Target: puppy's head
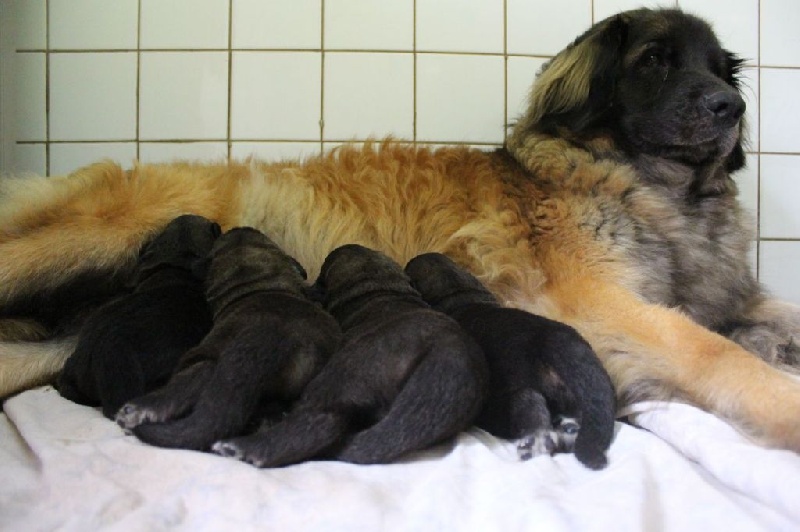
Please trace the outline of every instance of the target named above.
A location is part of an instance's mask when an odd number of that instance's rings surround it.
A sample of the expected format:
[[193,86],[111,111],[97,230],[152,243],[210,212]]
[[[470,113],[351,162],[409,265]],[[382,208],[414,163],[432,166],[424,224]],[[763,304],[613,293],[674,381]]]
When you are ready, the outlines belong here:
[[253,290],[283,290],[299,293],[305,293],[306,271],[299,262],[287,254],[266,235],[253,228],[247,227],[239,227],[230,230],[218,238],[210,252],[210,264],[206,281],[206,293],[210,302],[224,300],[234,293]]
[[743,61],[723,49],[708,23],[675,9],[652,10],[642,9],[618,14],[598,23],[545,65],[532,88],[529,110],[516,126],[521,132],[536,131],[554,134],[565,133],[575,138],[609,135],[619,146],[630,153],[652,155],[697,166],[723,159],[729,172],[744,165],[742,142],[742,117],[746,105],[741,96],[738,77]]
[[462,304],[469,303],[483,303],[496,304],[496,299],[482,284],[478,279],[443,254],[435,253],[428,253],[417,256],[406,265],[405,271],[411,280],[412,284],[420,293],[425,301],[435,308],[448,312],[452,311]]
[[323,295],[326,306],[331,307],[337,306],[374,291],[419,294],[412,288],[408,278],[401,267],[386,255],[357,244],[348,244],[335,249],[325,258],[315,285],[316,290]]
[[184,269],[192,273],[200,280],[204,278],[208,260],[208,255],[214,243],[221,233],[220,225],[200,216],[188,214],[180,216],[174,219],[142,248],[137,265],[136,283],[140,282],[161,268],[166,266]]

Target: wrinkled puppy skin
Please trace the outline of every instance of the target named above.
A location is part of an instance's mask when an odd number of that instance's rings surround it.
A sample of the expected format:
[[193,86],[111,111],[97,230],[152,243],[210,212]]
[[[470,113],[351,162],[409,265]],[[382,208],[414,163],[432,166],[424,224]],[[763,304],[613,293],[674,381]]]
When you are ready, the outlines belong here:
[[97,309],[82,326],[76,347],[58,378],[57,388],[64,397],[79,403],[100,406],[105,416],[111,418],[126,401],[150,391],[166,382],[181,356],[189,349],[199,343],[211,327],[211,313],[206,303],[203,286],[208,254],[214,242],[221,232],[219,225],[199,216],[185,215],[173,220],[142,249],[133,276],[134,289],[132,293],[121,297]]
[[297,261],[286,254],[265,235],[251,228],[234,228],[220,237],[213,248],[206,284],[206,293],[214,318],[213,328],[204,340],[181,359],[178,369],[166,386],[126,404],[117,415],[118,423],[144,441],[158,446],[203,450],[208,450],[215,441],[242,433],[250,420],[272,403],[282,404],[297,398],[308,382],[329,358],[340,342],[341,332],[336,320],[308,297],[305,271]]
[[613,437],[615,409],[614,389],[608,375],[588,343],[573,329],[561,323],[516,309],[502,307],[480,281],[444,255],[430,252],[412,259],[405,268],[415,287],[429,304],[453,317],[474,337],[485,353],[490,373],[490,384],[488,397],[476,425],[500,437],[517,440],[521,458],[529,458],[535,454],[572,451],[583,464],[592,469],[601,469],[608,463],[605,454]]
[[480,348],[451,318],[430,308],[413,288],[400,266],[383,254],[352,244],[336,248],[325,260],[315,288],[323,295],[326,309],[340,322],[344,335],[342,346],[310,384],[286,419],[253,435],[218,443],[215,448],[219,453],[238,457],[261,467],[281,466],[313,458],[326,457],[359,464],[386,463],[450,438],[471,425],[480,408],[485,394],[486,368]]

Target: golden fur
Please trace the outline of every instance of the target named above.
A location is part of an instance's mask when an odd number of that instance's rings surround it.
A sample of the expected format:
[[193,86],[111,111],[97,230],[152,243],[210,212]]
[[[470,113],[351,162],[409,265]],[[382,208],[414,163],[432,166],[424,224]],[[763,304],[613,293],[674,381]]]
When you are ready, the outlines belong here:
[[[14,180],[4,186],[0,226],[0,309],[45,289],[56,289],[83,271],[123,272],[147,237],[180,213],[195,213],[217,221],[226,229],[247,224],[263,231],[303,264],[313,280],[327,254],[340,244],[357,243],[383,251],[402,264],[422,252],[443,252],[471,270],[505,303],[570,324],[587,338],[603,361],[623,400],[676,395],[732,420],[769,445],[800,451],[800,383],[738,345],[698,323],[688,303],[672,304],[666,294],[671,285],[637,239],[641,227],[671,242],[696,241],[693,224],[671,197],[642,181],[639,170],[603,135],[584,143],[530,130],[547,109],[563,110],[586,102],[591,66],[597,58],[591,38],[587,49],[568,49],[546,69],[533,93],[531,109],[509,138],[508,152],[486,153],[465,148],[426,149],[391,141],[337,149],[332,153],[303,161],[275,163],[185,164],[138,165],[127,172],[112,163],[95,164],[64,178]],[[69,351],[53,347],[47,356],[17,355],[32,348],[29,342],[0,343],[0,394],[9,394],[50,380]],[[738,238],[723,249],[744,261],[745,248]],[[660,162],[655,167],[681,179],[679,166]],[[0,333],[19,329],[19,320],[0,321]],[[726,207],[738,221],[734,190]],[[776,302],[766,305],[781,317],[788,312]],[[759,301],[747,303],[748,312],[758,315]]]

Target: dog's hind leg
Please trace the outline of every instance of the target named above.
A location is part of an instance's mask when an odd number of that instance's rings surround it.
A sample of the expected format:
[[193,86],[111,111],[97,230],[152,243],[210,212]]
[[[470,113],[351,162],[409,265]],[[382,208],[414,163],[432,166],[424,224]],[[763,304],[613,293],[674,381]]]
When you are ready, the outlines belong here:
[[[187,213],[199,214],[229,227],[238,215],[238,175],[248,171],[235,165],[206,166],[201,169],[185,165],[145,165],[126,172],[113,163],[101,163],[84,168],[65,178],[29,178],[4,181],[0,206],[0,309],[0,316],[38,317],[40,313],[57,322],[80,306],[80,302],[98,296],[107,296],[121,289],[124,278],[134,263],[139,249],[148,237],[179,215]],[[48,380],[61,368],[52,350],[40,350],[10,365],[0,363],[0,395],[5,395]],[[4,348],[0,354],[22,352],[28,349]],[[62,311],[51,317],[53,307]]]
[[418,363],[390,407],[388,413],[374,425],[354,435],[336,455],[339,460],[362,464],[388,463],[409,452],[417,451],[455,436],[470,425],[478,413],[484,399],[484,377],[469,358],[483,356],[479,352],[475,353],[471,344],[440,344],[431,345],[425,357]]
[[260,467],[278,467],[292,464],[320,456],[324,452],[340,443],[346,435],[349,424],[343,413],[321,411],[295,410],[279,423],[262,429],[253,434],[216,442],[211,448],[217,454],[238,459]]
[[71,336],[62,338],[39,342],[0,342],[0,397],[4,397],[20,390],[52,382],[76,347],[77,336]]

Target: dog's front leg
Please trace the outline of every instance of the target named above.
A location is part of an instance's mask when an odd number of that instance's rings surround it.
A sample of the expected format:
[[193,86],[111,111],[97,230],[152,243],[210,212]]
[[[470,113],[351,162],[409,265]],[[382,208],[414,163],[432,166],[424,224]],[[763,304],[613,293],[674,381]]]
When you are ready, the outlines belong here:
[[549,284],[543,295],[551,303],[556,315],[550,316],[570,324],[586,337],[600,357],[614,382],[619,396],[623,401],[668,396],[680,397],[730,420],[766,445],[800,451],[800,383],[730,340],[699,325],[678,311],[647,303],[626,288],[591,276],[560,279]]
[[790,303],[772,299],[765,299],[752,307],[745,315],[734,321],[728,326],[721,329],[723,334],[770,363],[787,367],[796,371],[800,371],[800,307]]

